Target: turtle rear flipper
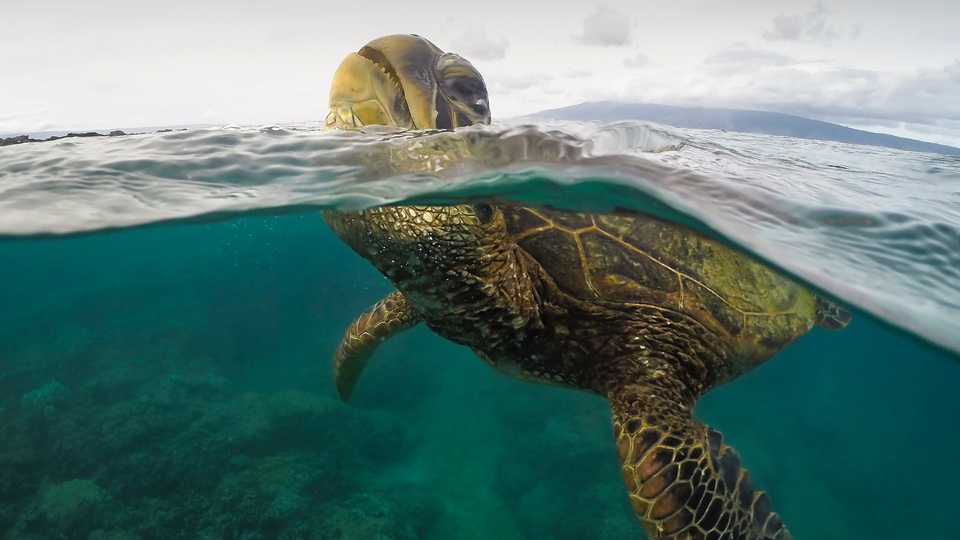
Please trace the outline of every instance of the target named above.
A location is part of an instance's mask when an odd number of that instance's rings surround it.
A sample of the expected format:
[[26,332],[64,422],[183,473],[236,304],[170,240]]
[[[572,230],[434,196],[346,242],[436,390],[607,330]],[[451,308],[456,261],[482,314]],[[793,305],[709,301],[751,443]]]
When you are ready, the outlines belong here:
[[830,330],[840,330],[847,326],[851,320],[851,312],[835,301],[833,301],[818,294],[814,296],[816,303],[816,313],[815,324],[823,328]]
[[755,491],[748,472],[740,468],[740,457],[734,449],[723,444],[721,433],[695,420],[691,415],[692,403],[686,405],[668,397],[670,390],[653,384],[638,384],[627,386],[610,394],[617,447],[623,466],[622,471],[632,504],[650,540],[666,540],[728,538],[734,540],[791,540],[791,535],[778,516],[770,510],[769,498],[765,493]]
[[393,336],[416,325],[421,319],[400,291],[394,291],[372,306],[355,319],[346,332],[335,354],[334,367],[334,377],[338,394],[343,401],[348,401],[363,370],[376,348],[383,342]]

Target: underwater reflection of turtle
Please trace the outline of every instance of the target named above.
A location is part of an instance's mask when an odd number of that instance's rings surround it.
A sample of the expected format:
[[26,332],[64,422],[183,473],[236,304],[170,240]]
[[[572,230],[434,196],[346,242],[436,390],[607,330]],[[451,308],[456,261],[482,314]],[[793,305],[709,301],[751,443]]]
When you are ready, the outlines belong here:
[[[649,537],[659,539],[788,539],[790,535],[762,492],[756,491],[735,450],[723,443],[721,433],[692,418],[695,401],[706,391],[757,366],[817,324],[837,330],[849,321],[848,313],[753,259],[684,227],[639,214],[589,214],[529,208],[514,205],[462,204],[447,206],[399,206],[325,212],[325,220],[344,241],[394,283],[398,289],[362,314],[349,328],[336,354],[335,373],[339,396],[348,399],[369,357],[382,341],[422,321],[442,337],[467,346],[489,365],[513,377],[590,391],[606,397],[612,408],[616,443],[630,499]],[[368,124],[389,124],[416,129],[452,128],[491,121],[484,79],[469,62],[417,36],[399,35],[377,39],[345,59],[333,78],[327,128],[351,129]]]

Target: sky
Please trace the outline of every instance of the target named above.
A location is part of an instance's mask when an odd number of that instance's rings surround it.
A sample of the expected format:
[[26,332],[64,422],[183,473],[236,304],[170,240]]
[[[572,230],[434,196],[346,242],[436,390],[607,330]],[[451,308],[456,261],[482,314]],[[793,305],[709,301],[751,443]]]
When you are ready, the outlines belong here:
[[960,147],[960,2],[953,0],[768,0],[577,1],[440,1],[212,0],[86,0],[81,2],[9,2],[0,21],[0,134],[61,130],[102,129],[193,124],[276,124],[325,118],[330,77],[343,57],[379,35],[414,32],[471,60],[486,78],[494,120],[590,101],[612,100],[687,106],[727,107],[787,113]]

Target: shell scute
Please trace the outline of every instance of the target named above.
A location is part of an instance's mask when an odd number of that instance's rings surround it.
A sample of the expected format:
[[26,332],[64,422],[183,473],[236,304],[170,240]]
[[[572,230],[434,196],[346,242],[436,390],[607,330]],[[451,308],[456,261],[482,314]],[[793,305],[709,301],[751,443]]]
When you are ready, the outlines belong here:
[[710,331],[723,337],[730,347],[746,359],[767,357],[810,329],[817,315],[814,296],[795,282],[734,249],[682,226],[639,214],[584,214],[517,207],[505,212],[508,230],[514,241],[536,261],[561,289],[582,300],[634,304],[640,309],[652,305],[667,312],[681,313],[694,318]]

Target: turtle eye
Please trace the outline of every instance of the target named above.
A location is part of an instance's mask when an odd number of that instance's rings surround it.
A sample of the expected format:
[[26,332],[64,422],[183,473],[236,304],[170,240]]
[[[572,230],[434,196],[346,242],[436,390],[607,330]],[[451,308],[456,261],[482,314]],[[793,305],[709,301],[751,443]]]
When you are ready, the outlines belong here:
[[454,101],[462,102],[472,109],[477,114],[482,115],[487,112],[487,95],[486,90],[483,84],[475,79],[467,77],[455,77],[447,81],[449,92],[449,97]]
[[444,53],[438,61],[437,77],[444,99],[449,101],[458,116],[463,116],[462,121],[456,121],[458,126],[462,126],[474,124],[490,124],[489,98],[486,86],[481,75],[469,61],[453,53]]
[[492,206],[488,204],[478,204],[474,206],[474,212],[481,224],[486,224],[490,222],[493,218],[494,214],[494,210]]

